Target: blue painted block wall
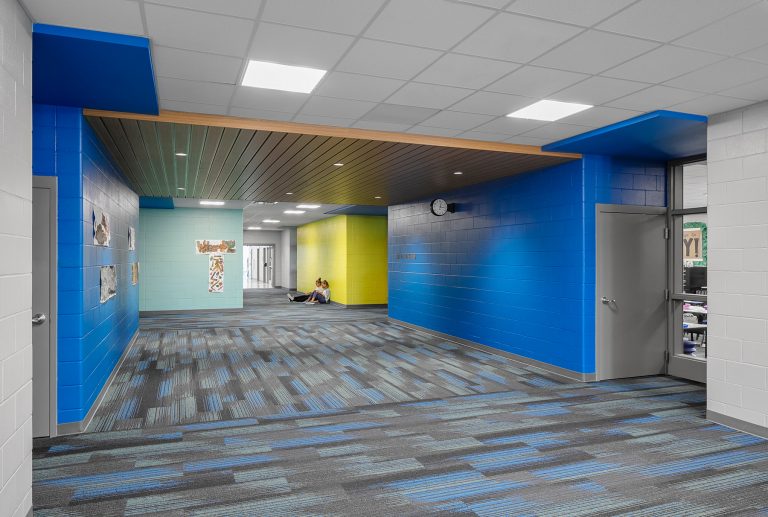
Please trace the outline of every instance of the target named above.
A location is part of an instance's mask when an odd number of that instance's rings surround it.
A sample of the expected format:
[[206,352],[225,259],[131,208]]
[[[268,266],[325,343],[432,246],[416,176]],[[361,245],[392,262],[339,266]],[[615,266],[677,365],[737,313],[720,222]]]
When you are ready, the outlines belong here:
[[[131,263],[137,261],[137,251],[128,251],[128,226],[134,227],[138,233],[138,197],[128,186],[78,108],[35,104],[33,115],[33,171],[35,175],[57,176],[58,185],[58,423],[78,422],[84,419],[127,345],[138,328],[138,285],[131,285]],[[98,206],[110,215],[111,241],[108,248],[93,245],[93,206]],[[102,305],[99,299],[101,265],[116,265],[118,280],[117,295]]]
[[665,205],[665,180],[663,164],[586,155],[583,160],[446,193],[442,196],[458,205],[458,212],[438,218],[429,213],[429,198],[389,208],[389,316],[401,320],[580,373],[594,373],[595,203]]

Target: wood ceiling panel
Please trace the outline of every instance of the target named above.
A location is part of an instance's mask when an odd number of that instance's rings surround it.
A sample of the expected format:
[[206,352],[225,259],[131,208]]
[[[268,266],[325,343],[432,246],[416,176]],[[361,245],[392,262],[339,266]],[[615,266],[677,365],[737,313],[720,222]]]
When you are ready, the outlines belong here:
[[[543,152],[537,147],[416,135],[172,112],[163,112],[158,116],[124,114],[86,110],[86,117],[139,195],[262,201],[313,202],[339,204],[393,204],[578,159],[579,155]],[[175,156],[177,152],[187,153],[184,157]],[[334,167],[336,162],[344,163],[343,167]],[[453,175],[459,169],[464,175]]]

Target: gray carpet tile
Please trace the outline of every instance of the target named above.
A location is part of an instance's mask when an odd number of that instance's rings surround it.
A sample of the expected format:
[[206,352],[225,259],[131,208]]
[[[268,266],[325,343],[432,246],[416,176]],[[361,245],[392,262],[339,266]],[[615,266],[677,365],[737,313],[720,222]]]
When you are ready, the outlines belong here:
[[92,424],[89,434],[34,440],[33,497],[36,516],[207,515],[216,516],[381,515],[570,516],[591,515],[663,516],[768,515],[768,442],[706,421],[704,417],[706,395],[702,386],[665,376],[586,384],[565,381],[492,354],[477,351],[386,321],[383,311],[287,304],[275,290],[251,295],[242,313],[142,317],[140,334]]

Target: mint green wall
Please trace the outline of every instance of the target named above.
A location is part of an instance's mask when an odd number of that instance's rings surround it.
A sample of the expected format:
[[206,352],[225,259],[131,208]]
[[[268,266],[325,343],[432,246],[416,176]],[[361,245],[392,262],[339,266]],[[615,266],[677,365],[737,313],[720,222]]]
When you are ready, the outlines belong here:
[[[181,208],[171,209],[142,209],[139,215],[139,237],[137,243],[140,264],[139,293],[141,311],[189,310],[200,309],[243,308],[242,257],[243,223],[242,210]],[[235,239],[237,253],[224,255],[224,293],[208,293],[208,255],[198,255],[195,251],[195,240]]]

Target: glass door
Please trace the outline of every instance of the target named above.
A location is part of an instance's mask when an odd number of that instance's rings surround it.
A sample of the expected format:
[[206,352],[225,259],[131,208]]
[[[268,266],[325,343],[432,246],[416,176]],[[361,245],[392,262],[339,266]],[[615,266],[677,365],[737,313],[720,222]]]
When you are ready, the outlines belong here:
[[707,214],[707,162],[699,157],[672,163],[669,168],[669,198],[668,225],[670,237],[669,306],[671,312],[669,334],[669,374],[706,383],[707,334],[707,288],[708,237]]

